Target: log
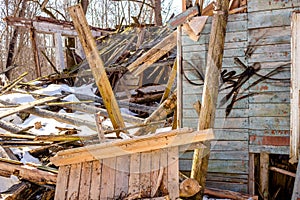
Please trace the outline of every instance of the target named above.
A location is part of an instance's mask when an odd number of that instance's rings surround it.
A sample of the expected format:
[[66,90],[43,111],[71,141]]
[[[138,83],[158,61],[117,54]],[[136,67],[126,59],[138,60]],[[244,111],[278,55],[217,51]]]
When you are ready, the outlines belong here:
[[[222,61],[223,55],[225,38],[227,21],[228,17],[228,10],[229,0],[216,0],[216,9],[214,12],[211,31],[210,36],[208,52],[208,57],[204,85],[203,90],[202,103],[202,107],[200,113],[198,124],[198,130],[201,130],[213,127],[214,123],[219,87],[219,82],[222,65]],[[202,199],[204,192],[209,159],[210,153],[210,142],[203,142],[207,147],[204,149],[195,149],[193,159],[191,174],[191,177],[199,181],[201,188],[200,194],[196,195],[196,199]]]
[[41,170],[40,170],[35,167],[27,165],[22,164],[21,162],[15,163],[10,162],[10,160],[6,159],[1,159],[0,162],[0,175],[3,173],[14,175],[22,179],[30,181],[40,185],[46,184],[50,184],[52,185],[56,184],[57,179],[57,175],[56,173],[48,172]]
[[[97,48],[96,43],[89,28],[88,24],[83,11],[81,5],[74,5],[76,6],[68,7],[68,11],[73,21],[76,30],[78,34],[79,38],[84,50],[91,69],[96,83],[102,97],[104,101],[104,104],[108,112],[108,114],[113,125],[114,129],[123,128],[126,126],[121,115],[119,107],[116,100],[106,73],[104,65],[102,59],[99,57]],[[119,131],[116,136],[119,137]]]
[[[144,124],[146,124],[157,121],[160,121],[167,118],[167,115],[171,114],[175,109],[177,105],[177,94],[175,90],[174,93],[166,100],[161,104],[157,110],[152,113],[149,117],[145,119]],[[148,125],[150,126],[143,127],[136,131],[138,132],[134,133],[135,136],[145,135],[149,133],[150,132],[155,132],[157,125],[151,125],[153,126]]]
[[198,193],[200,191],[201,187],[198,182],[194,179],[189,178],[187,179],[186,179],[180,183],[179,192],[179,196],[181,197],[188,198],[186,197],[191,197]]

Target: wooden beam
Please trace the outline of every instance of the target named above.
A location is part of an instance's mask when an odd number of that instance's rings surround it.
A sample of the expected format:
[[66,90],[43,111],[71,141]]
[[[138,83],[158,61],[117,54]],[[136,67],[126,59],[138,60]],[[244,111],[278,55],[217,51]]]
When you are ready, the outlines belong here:
[[32,48],[34,56],[35,65],[36,71],[36,78],[41,77],[41,70],[39,57],[37,44],[36,41],[36,33],[34,29],[35,28],[30,28],[30,35]]
[[189,8],[188,9],[171,19],[167,22],[167,26],[171,29],[174,29],[183,24],[193,17],[200,14],[198,6],[194,6]]
[[261,152],[260,155],[260,173],[259,188],[260,192],[262,195],[263,200],[268,200],[269,198],[269,153],[265,152]]
[[294,184],[293,192],[291,200],[299,200],[300,198],[300,162],[298,162],[296,176]]
[[[175,90],[174,93],[159,106],[157,110],[152,113],[146,120],[145,118],[144,124],[148,124],[152,122],[155,122],[160,121],[167,118],[167,115],[171,114],[175,109],[177,105],[177,93]],[[151,125],[143,127],[136,131],[135,136],[145,135],[149,133],[150,132],[155,132],[157,128],[157,125]]]
[[22,179],[28,180],[35,183],[40,184],[55,184],[57,180],[57,174],[50,172],[37,169],[37,167],[29,166],[30,165],[25,165],[20,162],[2,158],[0,161],[0,173],[4,173],[4,172],[8,174],[14,175]]
[[58,166],[90,161],[119,156],[148,151],[164,148],[182,145],[202,141],[214,139],[214,134],[212,129],[210,129],[199,131],[195,131],[190,128],[184,128],[152,135],[143,136],[131,139],[127,139],[116,141],[115,142],[98,144],[59,152],[52,159],[51,157],[51,162]]
[[175,59],[170,75],[167,83],[161,100],[160,103],[161,104],[167,99],[171,92],[171,89],[174,83],[176,77],[177,69],[177,59]]
[[292,25],[291,52],[291,58],[292,62],[291,67],[291,103],[290,110],[291,114],[290,125],[291,129],[290,142],[290,161],[292,164],[298,162],[299,158],[300,140],[300,123],[299,119],[300,111],[300,83],[299,76],[300,78],[300,43],[300,12],[293,12],[292,17],[292,22],[291,27]]
[[[202,106],[199,118],[198,126],[198,130],[201,130],[213,127],[214,125],[215,113],[218,95],[220,74],[222,66],[223,53],[228,15],[228,10],[229,0],[217,0],[216,5],[217,10],[215,10],[213,18],[208,51],[208,58],[207,62],[205,78],[203,90],[202,102]],[[210,153],[210,142],[203,142],[208,147],[205,149],[195,149],[193,159],[193,163],[191,173],[191,178],[198,180],[201,187],[200,194],[196,196],[196,199],[202,199],[204,192],[209,159]]]
[[295,178],[296,177],[296,173],[295,173],[282,169],[272,166],[268,169],[271,171],[277,172],[282,174],[290,176]]
[[[106,74],[105,68],[102,60],[99,55],[95,40],[94,39],[89,28],[88,24],[83,11],[81,5],[76,5],[69,8],[68,7],[68,11],[74,23],[74,26],[78,33],[79,38],[82,45],[94,77],[96,83],[104,102],[104,104],[108,112],[111,121],[113,125],[114,129],[124,128],[125,124],[121,115],[120,110],[111,87],[110,83]],[[119,137],[119,132],[117,132],[117,137]]]
[[177,35],[176,31],[174,31],[160,42],[153,47],[148,51],[141,56],[135,61],[128,66],[127,69],[135,75],[137,75],[141,73],[155,62],[160,58],[171,50],[176,46],[176,39]]

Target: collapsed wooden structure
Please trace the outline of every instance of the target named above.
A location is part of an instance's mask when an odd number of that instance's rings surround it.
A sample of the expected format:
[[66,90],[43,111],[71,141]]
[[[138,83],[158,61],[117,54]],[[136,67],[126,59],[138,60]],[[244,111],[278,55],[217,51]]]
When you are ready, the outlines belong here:
[[[265,2],[258,0],[248,0],[247,5],[247,12],[228,16],[221,75],[220,94],[218,98],[214,130],[215,138],[211,145],[206,186],[253,195],[260,193],[263,199],[268,199],[271,192],[276,197],[280,192],[280,185],[278,192],[269,191],[269,174],[279,173],[290,178],[296,177],[293,195],[293,199],[299,198],[299,166],[296,174],[278,167],[283,165],[268,166],[273,155],[289,155],[293,163],[298,161],[299,149],[299,106],[298,69],[297,34],[298,20],[296,11],[300,8],[299,1],[279,2],[275,1],[266,6]],[[203,149],[203,145],[182,148],[180,143],[169,149],[163,141],[170,145],[167,135],[162,142],[156,140],[163,135],[143,136],[159,144],[152,148],[149,144],[140,146],[133,152],[131,146],[138,138],[59,152],[51,161],[61,167],[58,178],[56,194],[56,199],[89,198],[94,195],[98,198],[147,198],[158,197],[174,199],[179,196],[178,169],[189,176],[192,166],[193,150],[199,147]],[[147,43],[133,55],[134,59],[126,59],[118,63],[116,59],[129,54],[125,51],[133,41],[141,41],[144,34],[133,32],[132,37],[126,37],[126,42],[105,55],[105,62],[115,70],[119,63],[122,70],[129,71],[127,79],[140,74],[154,65],[161,58],[177,46],[177,60],[173,66],[173,76],[177,66],[177,91],[177,119],[179,127],[199,128],[198,121],[201,110],[201,101],[207,61],[210,56],[208,52],[209,37],[211,33],[212,19],[204,16],[197,16],[198,10],[193,6],[180,17],[170,22],[169,27],[174,28],[179,27],[177,31],[167,29],[161,32],[165,34],[161,42],[152,40],[151,47],[147,49]],[[145,127],[161,118],[155,118],[151,116],[142,122],[132,117],[123,118],[138,121]],[[116,106],[106,106],[107,110],[105,117],[114,115]],[[172,67],[174,57],[170,56],[160,62]],[[244,0],[239,7],[233,9],[231,13],[240,12],[246,9]],[[19,110],[34,113],[33,105],[25,105]],[[115,131],[120,132],[127,128],[115,122]],[[201,12],[212,16],[211,4]],[[164,166],[163,162],[175,159],[174,165]],[[140,135],[144,130],[147,134],[152,127],[141,129],[136,136]],[[121,150],[111,150],[116,145],[124,145]],[[163,108],[159,113],[163,113],[165,118],[169,114]],[[104,156],[102,152],[117,153],[114,155]],[[98,46],[107,50],[114,44],[105,46]],[[98,138],[102,139],[105,131],[97,129],[102,135]],[[82,122],[96,129],[96,126],[87,122]],[[176,104],[171,104],[168,110],[173,110]],[[289,82],[292,68],[292,86]],[[170,90],[172,83],[167,83],[167,89]],[[111,179],[107,174],[121,179]],[[177,131],[190,132],[185,129],[178,129]],[[192,133],[182,133],[186,136],[192,136]],[[259,179],[259,188],[254,182]],[[114,187],[105,187],[110,182]],[[131,148],[129,152],[125,152],[124,148]],[[138,174],[134,173],[136,168],[140,170]],[[93,113],[97,113],[98,109],[93,108]],[[63,174],[67,174],[68,179],[64,179]],[[289,99],[291,85],[291,94],[293,98]],[[175,130],[164,134],[173,134]],[[104,91],[102,96],[106,101]],[[136,184],[130,185],[132,180]],[[163,147],[168,149],[157,150]],[[142,183],[137,188],[137,183]],[[82,66],[86,66],[86,61]]]

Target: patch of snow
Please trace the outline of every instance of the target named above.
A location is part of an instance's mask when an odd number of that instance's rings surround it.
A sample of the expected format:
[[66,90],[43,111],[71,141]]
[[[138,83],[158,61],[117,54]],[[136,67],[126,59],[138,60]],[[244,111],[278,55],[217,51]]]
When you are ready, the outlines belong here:
[[137,114],[133,112],[132,112],[127,108],[120,108],[121,113],[126,114],[133,116],[137,116]]
[[72,92],[72,91],[69,86],[68,86],[64,84],[59,84],[61,85],[55,84],[51,84],[44,88],[37,90],[36,90],[32,93],[38,94],[42,94],[51,96],[56,95],[61,95],[61,92],[64,91]]
[[11,176],[10,178],[2,177],[0,175],[0,193],[7,191],[9,188],[18,183],[19,183],[19,181],[17,177],[12,175]]
[[62,100],[66,101],[75,102],[79,102],[80,100],[73,94],[71,94],[67,96],[62,99]]
[[74,93],[87,95],[92,97],[96,97],[96,95],[94,94],[97,88],[93,86],[94,84],[92,83],[87,85],[85,84],[79,87],[72,87],[70,88]]
[[2,95],[0,96],[0,100],[5,101],[10,103],[23,104],[35,101],[36,99],[31,96],[33,95],[28,94],[16,93],[12,93],[10,94]]
[[23,155],[21,160],[20,161],[25,164],[28,163],[30,163],[41,164],[39,160],[31,155],[28,151],[23,151]]

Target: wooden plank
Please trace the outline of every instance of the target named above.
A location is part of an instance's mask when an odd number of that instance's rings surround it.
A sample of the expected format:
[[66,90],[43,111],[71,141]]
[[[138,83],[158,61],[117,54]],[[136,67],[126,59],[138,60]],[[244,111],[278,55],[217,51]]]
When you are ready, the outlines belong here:
[[121,156],[116,158],[116,172],[115,189],[114,196],[121,196],[128,193],[129,185],[130,166],[130,155],[124,155],[126,156]]
[[263,145],[265,146],[259,145],[249,145],[249,152],[252,153],[259,153],[263,151],[266,151],[270,153],[271,154],[279,154],[288,155],[289,153],[289,147],[287,146],[269,146]]
[[292,55],[291,78],[291,116],[290,125],[291,129],[290,152],[290,162],[293,163],[297,162],[299,159],[300,137],[300,128],[299,117],[300,109],[299,105],[300,101],[300,83],[299,78],[300,74],[299,63],[299,59],[300,51],[298,47],[300,46],[300,41],[298,38],[300,34],[299,30],[300,20],[299,13],[295,12],[294,12],[292,16],[292,37],[291,41],[292,51]]
[[249,59],[249,63],[262,62],[270,62],[275,60],[276,58],[276,61],[282,61],[280,62],[286,61],[290,61],[291,56],[290,51],[285,51],[287,52],[267,52],[259,54],[252,54],[250,58]]
[[81,177],[81,169],[82,165],[80,162],[79,164],[75,164],[71,165],[70,173],[69,178],[68,189],[66,199],[70,200],[77,199],[78,199],[79,193],[79,189],[80,185],[79,185]]
[[215,188],[227,190],[233,191],[235,192],[248,193],[248,191],[247,184],[232,183],[224,182],[217,182],[207,181],[207,187],[211,188]]
[[264,145],[281,146],[289,146],[290,141],[290,137],[284,136],[261,136],[252,135],[249,139],[249,144],[252,145]]
[[221,160],[211,160],[210,159],[209,164],[208,172],[218,172],[227,173],[244,174],[248,173],[248,161],[240,160],[233,160],[226,162],[225,162]]
[[165,148],[160,150],[161,151],[160,162],[160,167],[163,168],[163,178],[161,184],[160,189],[163,194],[168,194],[168,148]]
[[[132,72],[137,69],[141,72],[147,68],[143,68],[139,67],[142,63],[146,62],[159,52],[160,52],[159,54],[161,56],[162,56],[168,52],[174,47],[176,46],[176,41],[177,33],[178,32],[174,31],[165,38],[160,42],[153,47],[148,51],[141,56],[135,61],[128,66],[127,69],[131,72]],[[160,53],[164,53],[162,54],[160,54]],[[159,56],[158,60],[160,58]],[[169,44],[171,45],[166,45]],[[137,74],[136,72],[135,74]]]
[[[84,50],[91,69],[96,83],[104,102],[104,104],[108,112],[110,119],[112,122],[114,129],[124,128],[125,126],[123,119],[120,112],[119,107],[116,100],[109,81],[105,71],[104,65],[101,59],[98,54],[98,50],[96,46],[96,43],[92,35],[90,30],[86,19],[80,4],[68,8],[68,11],[73,21],[75,29],[78,31],[79,38]],[[119,136],[119,131],[116,135]]]
[[[240,150],[242,151],[211,151],[210,155],[210,159],[213,160],[248,160],[249,158],[248,151],[244,151]],[[193,152],[191,151],[187,151],[189,152],[181,153],[180,155],[180,159],[182,159],[191,160],[193,157]]]
[[269,153],[265,152],[261,152],[260,155],[260,161],[259,182],[259,190],[262,195],[263,200],[268,200],[269,198]]
[[59,167],[59,171],[57,179],[57,186],[55,190],[55,199],[59,199],[63,200],[66,199],[66,196],[68,188],[68,181],[71,167],[67,165]]
[[91,200],[98,200],[100,196],[100,191],[102,171],[102,160],[96,160],[92,162],[92,167],[91,178],[89,198]]
[[141,157],[141,153],[135,153],[131,155],[130,160],[130,168],[129,185],[128,194],[134,194],[139,192],[140,190],[140,173]]
[[251,135],[260,136],[286,136],[286,137],[290,136],[290,130],[280,130],[276,129],[272,130],[254,130],[250,129],[249,132],[250,137]]
[[160,150],[156,150],[151,152],[151,171],[150,175],[151,187],[151,195],[149,196],[153,197],[155,196],[158,190],[160,183],[161,185],[162,178],[161,180],[159,176],[160,174],[160,166],[161,152]]
[[255,154],[251,153],[250,152],[249,159],[250,157],[249,162],[249,177],[248,190],[250,195],[255,195]]
[[249,18],[248,24],[248,28],[251,29],[261,28],[270,27],[274,27],[285,26],[290,25],[291,21],[290,20],[293,9],[279,9],[281,10],[276,10],[266,11],[260,12],[248,13],[248,20]]
[[290,44],[291,34],[290,25],[286,26],[276,27],[258,28],[260,29],[252,29],[248,31],[249,35],[249,46],[265,45],[284,44]]
[[[289,92],[290,90],[290,82],[282,81],[273,82],[269,82],[263,81],[265,82],[261,82],[252,87],[251,87],[249,91],[254,93],[258,93],[263,92],[261,93],[268,92]],[[251,84],[251,82],[248,83]]]
[[249,104],[249,116],[252,117],[289,117],[290,115],[290,105],[285,103],[268,104],[264,103],[262,104]]
[[35,101],[23,104],[15,108],[12,108],[6,111],[2,111],[0,115],[0,119],[11,115],[27,109],[32,108],[35,106],[42,104],[59,99],[61,97],[46,97]]
[[175,199],[179,197],[179,167],[178,158],[179,160],[178,153],[178,147],[171,147],[173,148],[168,148],[168,188],[170,199]]
[[[209,160],[209,165],[208,172],[215,173],[226,173],[243,174],[247,174],[248,172],[248,161],[242,160],[229,160],[226,162],[223,161],[225,160]],[[180,170],[185,171],[190,171],[192,162],[191,160],[179,160]]]
[[248,183],[248,175],[246,174],[236,174],[220,173],[208,173],[207,178],[211,181],[229,182],[236,183]]
[[143,196],[148,197],[152,196],[151,195],[151,158],[151,151],[147,151],[149,152],[145,152],[141,153],[140,176],[140,190],[143,195]]
[[68,150],[59,152],[50,160],[56,165],[62,165],[81,162],[91,161],[96,159],[100,159],[130,154],[138,152],[142,152],[147,151],[168,147],[177,146],[194,142],[213,139],[214,138],[212,129],[205,130],[201,131],[194,131],[189,128],[183,128],[162,133],[154,135],[150,135],[138,137],[134,139],[125,139],[121,141],[115,141],[115,142],[91,145],[85,147]]
[[194,6],[189,8],[183,12],[171,19],[167,22],[167,26],[171,29],[173,29],[181,25],[186,22],[186,21],[199,14],[199,10],[198,6]]
[[107,158],[103,159],[102,167],[101,182],[100,195],[100,199],[113,199],[114,197],[115,192],[116,176],[116,157],[110,157],[112,158]]
[[291,200],[299,200],[300,198],[300,162],[298,162],[296,176],[294,185],[293,192]]
[[289,130],[290,128],[290,118],[288,117],[249,117],[249,128],[255,130]]
[[[86,163],[82,163],[82,167],[81,176],[79,187],[79,194],[78,199],[83,200],[89,200],[91,181],[92,169],[93,163],[91,162],[84,162]],[[92,178],[96,178],[98,177],[94,177]]]
[[249,103],[285,103],[289,104],[290,100],[290,93],[288,92],[262,92],[260,93],[249,97]]
[[211,149],[213,150],[224,151],[247,151],[248,149],[248,141],[222,141],[218,140],[216,141],[212,141]]
[[295,2],[294,0],[288,1],[270,1],[266,3],[264,0],[252,0],[247,2],[249,3],[247,4],[248,8],[248,12],[254,12],[259,11],[272,10],[279,9],[281,10],[285,8],[296,8],[300,6],[300,1],[296,0]]

